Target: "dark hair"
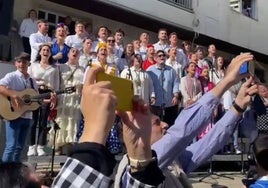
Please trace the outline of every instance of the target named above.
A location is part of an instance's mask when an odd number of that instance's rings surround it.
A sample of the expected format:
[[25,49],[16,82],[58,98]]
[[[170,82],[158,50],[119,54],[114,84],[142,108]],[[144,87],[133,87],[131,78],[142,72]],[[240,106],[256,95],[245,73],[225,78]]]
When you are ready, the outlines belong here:
[[170,32],[169,38],[171,38],[171,36],[175,35],[175,36],[179,37],[178,36],[176,32],[172,32],[171,34]]
[[41,184],[38,182],[33,181],[35,180],[30,179],[27,172],[29,167],[25,165],[22,163],[17,163],[11,162],[13,163],[4,163],[0,164],[0,187],[15,188],[19,187],[22,188],[41,188]]
[[116,30],[115,33],[122,33],[123,36],[125,36],[125,32],[120,28]]
[[158,50],[155,54],[163,53],[165,54],[167,53],[163,50]]
[[75,22],[75,28],[78,24],[82,24],[85,28],[85,23],[83,21],[79,20]]
[[19,55],[14,58],[14,62],[15,61],[21,60],[30,61],[30,55],[27,53],[23,52],[22,51]]
[[158,31],[158,35],[160,31],[166,31],[167,33],[167,29],[165,28],[160,28]]
[[101,25],[100,27],[99,25],[98,31],[98,33],[101,28],[105,28],[107,31],[107,33],[109,29],[107,29],[109,28],[103,25]]
[[30,17],[31,12],[34,12],[36,15],[37,17],[37,11],[34,9],[30,9],[28,12],[28,17]]
[[255,157],[256,160],[259,166],[263,168],[264,170],[268,171],[268,139],[268,135],[264,134],[260,134],[256,139],[253,144],[253,150]]
[[49,60],[48,60],[50,65],[51,65],[53,64],[53,60],[51,48],[51,45],[49,44],[44,44],[40,45],[37,55],[35,62],[36,61],[40,61],[41,60],[41,56],[40,53],[43,47],[45,46],[49,47],[51,54],[50,58],[49,56]]
[[37,24],[43,23],[47,23],[49,22],[45,19],[39,19],[37,22]]
[[137,59],[141,64],[143,62],[142,58],[140,54],[135,54],[131,56],[130,60],[130,64],[133,65],[135,59]]
[[198,52],[196,51],[200,51],[204,54],[202,55],[205,55],[205,51],[203,47],[202,46],[198,46],[194,49],[194,53]]

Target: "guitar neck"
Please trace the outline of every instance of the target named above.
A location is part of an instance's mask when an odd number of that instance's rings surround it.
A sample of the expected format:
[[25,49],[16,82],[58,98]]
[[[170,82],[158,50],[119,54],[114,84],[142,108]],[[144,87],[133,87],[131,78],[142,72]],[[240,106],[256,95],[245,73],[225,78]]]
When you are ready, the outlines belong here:
[[[51,92],[47,93],[40,94],[36,96],[31,96],[31,99],[42,99],[47,98],[51,96]],[[60,90],[55,92],[57,96],[58,95],[66,92],[64,90]]]

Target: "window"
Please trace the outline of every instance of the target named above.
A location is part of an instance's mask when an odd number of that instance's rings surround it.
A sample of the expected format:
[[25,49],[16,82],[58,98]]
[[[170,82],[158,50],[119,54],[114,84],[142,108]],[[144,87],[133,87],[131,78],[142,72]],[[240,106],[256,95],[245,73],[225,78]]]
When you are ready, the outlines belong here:
[[256,4],[256,0],[229,0],[230,4],[230,7],[236,11],[241,13],[248,17],[255,19],[257,19],[257,13]]
[[51,37],[53,37],[56,26],[56,24],[62,21],[62,17],[63,18],[66,16],[58,13],[52,12],[45,10],[38,10],[38,19],[46,19],[48,21],[49,25],[49,30],[48,35]]

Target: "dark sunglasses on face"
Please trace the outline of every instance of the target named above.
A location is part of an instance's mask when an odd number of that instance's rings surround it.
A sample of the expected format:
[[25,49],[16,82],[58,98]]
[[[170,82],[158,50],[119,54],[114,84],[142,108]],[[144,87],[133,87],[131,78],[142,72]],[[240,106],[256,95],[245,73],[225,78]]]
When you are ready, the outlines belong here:
[[166,57],[166,55],[164,54],[158,54],[158,57]]
[[114,40],[108,40],[106,41],[114,43],[116,41]]

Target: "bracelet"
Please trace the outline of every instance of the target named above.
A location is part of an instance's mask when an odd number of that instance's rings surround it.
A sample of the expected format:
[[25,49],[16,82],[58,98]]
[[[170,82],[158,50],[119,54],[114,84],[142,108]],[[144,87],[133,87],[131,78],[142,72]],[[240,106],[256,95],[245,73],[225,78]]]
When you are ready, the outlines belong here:
[[240,113],[244,113],[246,109],[242,109],[234,100],[232,104],[236,111],[238,111]]
[[157,158],[153,157],[150,159],[144,160],[140,160],[134,159],[128,156],[129,164],[132,168],[138,169],[142,169],[146,167],[147,165],[153,161],[157,160],[155,159]]

